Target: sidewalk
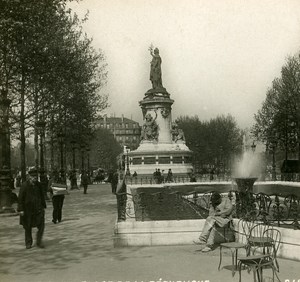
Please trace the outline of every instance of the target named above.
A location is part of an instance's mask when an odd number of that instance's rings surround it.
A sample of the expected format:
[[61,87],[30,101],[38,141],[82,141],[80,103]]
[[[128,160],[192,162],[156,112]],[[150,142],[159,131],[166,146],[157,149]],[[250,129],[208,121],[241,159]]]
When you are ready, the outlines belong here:
[[[151,281],[204,281],[215,282],[228,281],[239,282],[238,272],[233,278],[229,269],[217,270],[219,259],[219,248],[209,253],[201,253],[197,245],[117,248],[113,248],[113,232],[116,215],[116,203],[115,196],[111,194],[111,187],[106,184],[89,185],[88,194],[84,195],[82,190],[70,191],[70,195],[66,196],[63,211],[63,220],[59,225],[51,222],[52,205],[49,201],[46,213],[46,225],[44,238],[45,250],[34,247],[29,250],[25,250],[24,239],[24,231],[19,224],[19,217],[0,217],[0,282],[46,282],[55,281],[68,282],[87,281],[91,282],[114,281],[146,282]],[[299,262],[279,259],[280,269],[279,276],[283,282],[300,281],[300,271]],[[253,281],[253,274],[243,270],[242,281],[248,282]],[[224,254],[222,265],[231,265],[231,255],[228,251]],[[271,270],[265,270],[265,277],[271,277]]]

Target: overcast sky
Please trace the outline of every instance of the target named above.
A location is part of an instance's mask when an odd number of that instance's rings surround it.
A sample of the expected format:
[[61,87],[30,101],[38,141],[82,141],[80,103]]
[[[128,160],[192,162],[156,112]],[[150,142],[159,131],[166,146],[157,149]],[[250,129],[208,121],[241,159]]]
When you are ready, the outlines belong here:
[[280,70],[287,56],[296,54],[300,49],[300,0],[293,0],[179,0],[157,0],[153,1],[139,0],[84,0],[72,5],[73,10],[81,16],[89,10],[89,20],[84,25],[84,29],[94,40],[94,47],[103,49],[108,65],[108,84],[105,90],[109,95],[111,106],[106,112],[118,116],[122,115],[142,122],[142,113],[137,101],[142,100],[146,91],[152,87],[149,78],[151,57],[148,49],[151,43],[160,50],[162,61],[162,74],[163,84],[174,100],[172,113],[173,119],[181,115],[198,115],[200,119],[205,120],[221,115],[231,114],[242,128],[253,125],[253,116],[259,109],[274,78],[280,76]]

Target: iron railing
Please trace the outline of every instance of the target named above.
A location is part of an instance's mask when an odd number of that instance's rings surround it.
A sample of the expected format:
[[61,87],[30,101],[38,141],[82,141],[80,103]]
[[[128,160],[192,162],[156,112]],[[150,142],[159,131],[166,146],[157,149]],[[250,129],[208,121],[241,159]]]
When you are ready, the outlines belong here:
[[[209,174],[197,174],[193,180],[195,181],[191,181],[191,177],[187,175],[177,176],[173,176],[171,181],[166,181],[166,176],[162,176],[160,180],[151,176],[144,176],[132,177],[134,176],[127,177],[127,183],[131,185],[146,185],[144,184],[150,185],[166,183],[177,183],[200,182],[219,182],[224,181],[228,182],[233,181],[233,176],[226,174],[215,174],[213,177]],[[276,174],[276,181],[283,181],[300,182],[300,173],[287,173],[283,174]],[[272,174],[266,174],[265,176],[260,178],[259,181],[273,181]]]
[[[184,193],[177,191],[167,189],[163,187],[155,192],[135,191],[135,194],[123,193],[117,194],[118,216],[119,221],[131,219],[138,221],[163,220],[170,220],[203,219],[207,217],[210,205],[210,198],[213,192],[200,193],[195,191]],[[284,196],[280,194],[251,193],[239,192],[235,190],[230,191],[222,194],[223,197],[228,197],[231,201],[234,207],[233,218],[253,219],[262,221],[277,226],[285,227],[289,228],[300,229],[299,221],[300,215],[300,199],[297,195],[291,194]]]

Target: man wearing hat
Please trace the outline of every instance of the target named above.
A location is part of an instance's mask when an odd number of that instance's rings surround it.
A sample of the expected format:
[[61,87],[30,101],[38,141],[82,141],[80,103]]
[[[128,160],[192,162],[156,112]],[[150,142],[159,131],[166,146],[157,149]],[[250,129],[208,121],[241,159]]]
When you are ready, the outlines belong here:
[[36,168],[31,168],[28,173],[28,179],[22,185],[20,189],[18,203],[18,210],[20,214],[20,223],[25,230],[25,244],[27,249],[31,249],[33,241],[32,236],[32,228],[37,227],[36,245],[41,248],[45,248],[42,242],[42,237],[44,232],[45,220],[45,215],[46,201],[45,201],[43,188],[40,182],[38,182],[38,172]]

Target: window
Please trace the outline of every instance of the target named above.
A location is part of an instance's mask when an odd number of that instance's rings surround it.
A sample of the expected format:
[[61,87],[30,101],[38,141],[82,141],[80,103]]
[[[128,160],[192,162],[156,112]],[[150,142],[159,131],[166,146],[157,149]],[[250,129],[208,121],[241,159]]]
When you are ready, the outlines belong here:
[[132,162],[134,165],[141,164],[142,163],[142,159],[140,158],[134,158],[133,157]]
[[159,164],[170,164],[170,157],[159,157],[158,160]]
[[156,162],[156,158],[154,157],[145,157],[144,160],[144,164],[155,164]]

